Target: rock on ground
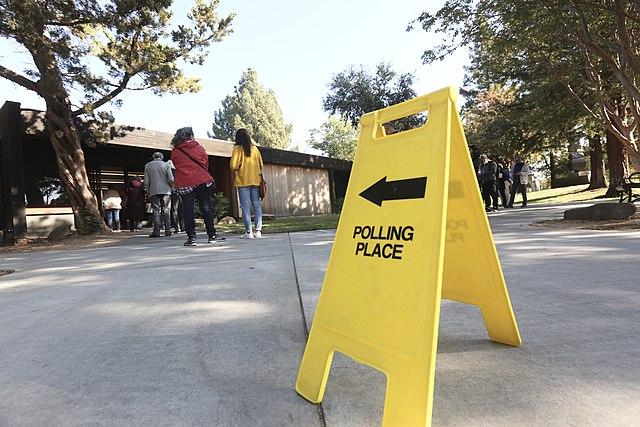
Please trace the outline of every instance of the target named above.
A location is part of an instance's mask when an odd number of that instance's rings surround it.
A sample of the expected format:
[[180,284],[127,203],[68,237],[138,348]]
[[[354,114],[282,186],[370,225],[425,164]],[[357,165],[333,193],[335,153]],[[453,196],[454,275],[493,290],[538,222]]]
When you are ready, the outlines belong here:
[[570,209],[564,212],[564,220],[588,220],[593,221],[616,220],[621,220],[629,218],[636,213],[637,209],[635,205],[630,203],[601,203],[586,207]]

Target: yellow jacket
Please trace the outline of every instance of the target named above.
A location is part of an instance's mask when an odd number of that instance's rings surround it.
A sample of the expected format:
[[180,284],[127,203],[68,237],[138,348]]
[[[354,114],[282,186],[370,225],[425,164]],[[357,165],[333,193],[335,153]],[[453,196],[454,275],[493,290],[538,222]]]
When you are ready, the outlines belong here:
[[232,152],[230,163],[231,169],[235,171],[234,185],[237,187],[260,186],[261,182],[261,171],[263,164],[261,155],[257,147],[253,145],[251,147],[251,155],[246,157],[242,146],[236,145]]

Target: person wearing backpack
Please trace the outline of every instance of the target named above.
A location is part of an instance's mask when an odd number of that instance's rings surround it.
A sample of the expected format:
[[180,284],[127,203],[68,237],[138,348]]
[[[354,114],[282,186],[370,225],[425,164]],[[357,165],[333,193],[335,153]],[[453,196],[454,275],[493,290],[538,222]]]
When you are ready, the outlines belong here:
[[[245,232],[241,237],[250,239],[257,238],[261,238],[262,220],[262,213],[260,197],[260,188],[262,181],[262,173],[263,161],[259,150],[251,141],[251,139],[246,129],[241,128],[236,131],[234,148],[232,152],[230,163],[230,167],[235,173],[234,184],[237,189],[242,210],[242,215]],[[251,215],[251,207],[252,205],[255,213],[255,234],[252,230]]]
[[523,201],[521,207],[527,207],[527,187],[529,176],[531,173],[530,169],[526,162],[521,158],[517,158],[512,170],[513,186],[508,207],[513,208],[516,193],[521,193]]
[[175,169],[174,185],[176,193],[180,194],[183,206],[184,222],[187,235],[187,240],[183,246],[197,246],[196,239],[194,206],[196,199],[203,215],[208,237],[208,242],[222,241],[226,238],[218,236],[214,226],[213,210],[211,204],[211,191],[215,181],[209,172],[209,159],[205,150],[194,138],[192,127],[185,127],[177,130],[171,142],[173,149],[171,153],[171,159]]

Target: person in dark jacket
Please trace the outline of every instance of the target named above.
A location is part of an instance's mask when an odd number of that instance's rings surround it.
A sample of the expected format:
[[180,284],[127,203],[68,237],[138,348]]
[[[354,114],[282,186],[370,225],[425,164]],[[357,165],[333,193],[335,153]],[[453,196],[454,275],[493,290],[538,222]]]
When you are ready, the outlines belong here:
[[494,210],[498,210],[498,200],[496,184],[497,168],[497,164],[485,154],[480,155],[481,166],[480,164],[479,179],[481,184],[482,194],[485,206],[485,210],[488,212]]
[[497,172],[496,181],[498,194],[502,202],[502,207],[507,208],[509,203],[509,199],[507,193],[509,190],[511,180],[510,175],[510,169],[506,166],[499,162],[498,161],[497,168]]
[[175,169],[174,185],[176,191],[181,197],[183,208],[185,226],[188,238],[184,246],[197,246],[196,241],[194,206],[197,198],[204,219],[209,243],[225,239],[217,235],[214,225],[213,213],[211,203],[211,187],[215,182],[209,171],[209,159],[205,150],[194,138],[192,127],[185,127],[177,131],[171,142],[173,149],[171,153],[171,159]]
[[138,231],[141,229],[142,221],[146,219],[145,204],[145,193],[142,181],[137,177],[130,180],[130,184],[126,190],[125,197],[126,201],[125,203],[130,231]]

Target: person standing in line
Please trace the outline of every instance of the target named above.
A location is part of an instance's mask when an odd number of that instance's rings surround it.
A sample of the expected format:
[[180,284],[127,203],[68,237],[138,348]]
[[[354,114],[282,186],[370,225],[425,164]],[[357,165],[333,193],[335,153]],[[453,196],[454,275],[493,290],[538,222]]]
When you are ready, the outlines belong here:
[[142,181],[136,177],[130,180],[130,184],[126,190],[125,199],[126,212],[129,223],[129,227],[130,231],[140,231],[142,223],[146,216],[145,207],[145,193]]
[[503,163],[498,162],[497,167],[497,179],[496,181],[498,194],[504,208],[508,206],[509,202],[509,198],[507,197],[507,193],[510,181],[510,173],[509,168],[502,164]]
[[498,210],[498,199],[496,187],[497,166],[495,162],[489,158],[486,154],[482,154],[480,157],[481,166],[480,167],[479,177],[481,185],[482,194],[485,206],[485,210],[489,212],[493,210]]
[[527,187],[529,176],[531,172],[529,167],[525,161],[521,158],[517,158],[512,170],[513,186],[508,207],[513,208],[516,193],[521,193],[523,201],[521,207],[527,207]]
[[[230,166],[235,173],[234,185],[237,189],[241,205],[243,222],[245,228],[245,232],[241,237],[250,239],[257,238],[261,238],[262,220],[262,211],[259,190],[262,179],[262,173],[263,161],[259,150],[251,141],[251,139],[246,129],[242,128],[236,131],[235,138],[235,145],[231,155]],[[253,206],[255,217],[255,234],[252,230],[251,215],[251,206]]]
[[171,159],[176,169],[175,174],[175,190],[181,197],[183,208],[185,229],[188,237],[183,246],[197,246],[196,239],[194,206],[197,198],[204,219],[209,243],[226,240],[225,238],[217,235],[214,225],[213,213],[211,203],[211,187],[214,183],[214,179],[209,173],[209,159],[205,150],[194,138],[192,127],[185,127],[177,130],[171,142],[173,149],[171,155]]
[[[174,234],[182,233],[185,231],[184,222],[183,208],[181,198],[174,188],[171,194],[171,225],[174,231]],[[170,167],[175,177],[175,166],[172,161],[173,160],[168,160],[167,163]]]
[[122,200],[120,195],[113,185],[110,185],[108,190],[104,194],[104,198],[103,203],[105,211],[107,225],[112,231],[116,232],[120,232],[120,211],[122,207]]
[[153,160],[145,165],[145,173],[144,182],[146,191],[153,210],[153,230],[149,237],[160,237],[160,230],[164,227],[165,236],[171,236],[172,232],[170,222],[171,195],[174,178],[170,168],[164,160],[163,154],[156,151],[153,155]]

